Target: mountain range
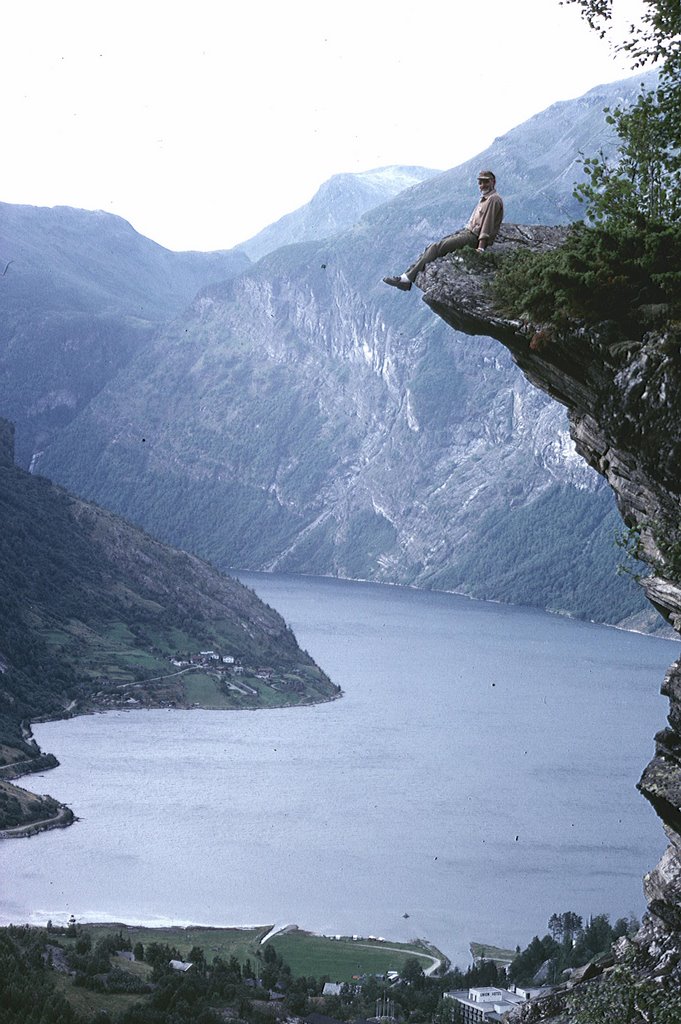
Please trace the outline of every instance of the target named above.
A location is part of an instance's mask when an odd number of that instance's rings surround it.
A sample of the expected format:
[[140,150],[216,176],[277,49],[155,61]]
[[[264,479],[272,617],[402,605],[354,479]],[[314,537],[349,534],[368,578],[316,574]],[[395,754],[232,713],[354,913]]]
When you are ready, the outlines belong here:
[[306,205],[284,216],[238,247],[252,259],[258,259],[270,252],[287,245],[333,236],[352,227],[364,213],[389,200],[407,188],[436,176],[438,171],[421,167],[389,166],[364,172],[338,174],[322,184],[318,191]]
[[41,208],[0,203],[0,335],[0,412],[17,425],[17,460],[27,466],[33,453],[49,443],[151,338],[157,328],[185,308],[201,287],[242,271],[251,263],[243,251],[174,253],[139,235],[125,220],[107,213],[82,211],[67,207]]
[[[382,275],[403,269],[425,244],[465,222],[475,201],[475,176],[481,165],[495,169],[509,222],[565,223],[581,215],[572,191],[581,156],[614,146],[602,109],[633,98],[641,80],[636,78],[595,89],[579,99],[554,105],[500,138],[472,161],[426,179],[369,209],[351,226],[334,235],[332,211],[349,178],[341,175],[267,240],[267,231],[231,253],[169,254],[107,215],[4,207],[0,212],[11,219],[14,243],[0,254],[13,261],[2,283],[16,290],[0,322],[3,338],[1,407],[17,420],[17,449],[22,463],[138,523],[159,538],[209,559],[222,568],[279,569],[447,589],[639,627],[645,623],[644,602],[632,580],[615,572],[623,557],[613,541],[618,523],[611,496],[574,453],[563,412],[526,382],[503,351],[486,338],[463,338],[435,320],[417,298],[384,287]],[[66,235],[62,222],[70,219],[83,225]]]

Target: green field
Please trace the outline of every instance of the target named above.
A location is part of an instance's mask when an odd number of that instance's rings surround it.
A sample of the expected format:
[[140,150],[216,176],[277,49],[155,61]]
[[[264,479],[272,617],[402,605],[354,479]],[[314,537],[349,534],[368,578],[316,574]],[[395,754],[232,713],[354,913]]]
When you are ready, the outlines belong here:
[[197,946],[203,949],[209,963],[216,954],[226,959],[233,955],[242,963],[248,958],[254,959],[261,940],[270,929],[269,925],[251,928],[216,928],[196,926],[187,927],[151,928],[117,924],[87,924],[79,926],[81,930],[90,933],[94,943],[101,937],[121,931],[133,944],[140,942],[145,946],[150,943],[166,943],[177,948],[184,958],[193,947]]
[[[425,943],[405,943],[346,937],[337,940],[296,929],[276,934],[269,942],[290,966],[294,976],[328,977],[334,981],[349,981],[358,974],[382,974],[390,970],[399,971],[405,960],[411,957],[417,957],[425,970],[432,965],[434,959],[445,960],[443,954]],[[79,927],[91,934],[94,942],[102,936],[120,931],[129,938],[133,946],[138,942],[146,945],[153,942],[164,943],[176,947],[185,959],[194,945],[202,948],[209,963],[217,955],[227,960],[232,954],[243,964],[248,958],[255,965],[262,950],[261,942],[271,926],[251,928],[215,928],[195,926],[190,927],[148,928],[115,924],[87,924]]]
[[238,704],[230,690],[227,694],[221,687],[213,675],[198,671],[194,671],[181,675],[181,679],[187,703],[196,704],[205,709],[211,710],[218,709],[232,709]]
[[511,962],[517,955],[515,950],[504,948],[489,944],[483,944],[471,941],[470,945],[471,955],[475,958],[480,958],[503,962]]
[[444,960],[444,955],[431,947],[413,943],[409,944],[360,938],[356,940],[346,936],[338,940],[297,930],[276,935],[270,941],[277,951],[291,967],[294,976],[303,975],[317,977],[328,976],[333,982],[351,981],[353,977],[365,974],[382,974],[393,970],[399,972],[405,960],[416,956],[425,971],[432,965],[433,959]]
[[[66,997],[75,1011],[87,1018],[99,1012],[105,1012],[111,1016],[120,1014],[145,998],[137,994],[109,993],[99,993],[80,987],[74,986],[70,977],[54,972],[52,978],[56,990]],[[125,969],[129,971],[134,965],[126,962]]]

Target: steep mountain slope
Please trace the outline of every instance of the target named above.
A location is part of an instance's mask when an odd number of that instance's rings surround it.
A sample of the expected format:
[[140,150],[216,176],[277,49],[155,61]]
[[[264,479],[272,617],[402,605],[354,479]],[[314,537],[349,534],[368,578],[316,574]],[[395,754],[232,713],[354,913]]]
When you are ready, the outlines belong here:
[[441,172],[420,167],[391,166],[358,173],[337,174],[323,184],[308,204],[286,215],[238,247],[255,260],[264,255],[286,245],[328,237],[349,229],[366,212],[382,204],[412,186],[435,176]]
[[203,285],[225,279],[249,266],[247,255],[238,251],[207,253],[174,253],[139,235],[127,222],[116,216],[62,207],[40,208],[0,204],[0,410],[18,424],[17,444],[19,461],[27,466],[33,452],[50,443],[51,439],[148,341],[156,327],[186,306]]
[[[271,253],[238,279],[205,289],[192,306],[148,345],[59,437],[39,465],[71,488],[139,521],[156,534],[227,566],[323,573],[461,590],[478,596],[542,605],[599,619],[627,621],[643,607],[637,587],[614,573],[621,556],[612,541],[616,523],[612,501],[597,477],[574,456],[563,412],[530,387],[495,343],[483,338],[464,346],[414,298],[381,285],[384,272],[402,267],[425,243],[466,219],[474,199],[474,176],[480,164],[497,168],[510,219],[570,218],[578,212],[571,191],[579,150],[591,152],[608,142],[601,108],[634,93],[639,79],[597,89],[577,101],[556,105],[497,141],[478,158],[418,186],[364,216],[351,230],[333,239],[296,245]],[[547,518],[555,525],[538,544],[532,573],[521,570],[525,539]],[[578,563],[572,538],[582,538],[590,568]]]
[[[46,766],[26,728],[27,721],[114,706],[156,706],[261,707],[325,700],[337,695],[337,689],[298,647],[294,637],[278,614],[261,603],[250,590],[196,558],[166,547],[107,511],[80,501],[43,478],[31,476],[13,464],[13,430],[8,422],[0,419],[0,780]],[[0,829],[8,824],[3,812],[0,785]]]

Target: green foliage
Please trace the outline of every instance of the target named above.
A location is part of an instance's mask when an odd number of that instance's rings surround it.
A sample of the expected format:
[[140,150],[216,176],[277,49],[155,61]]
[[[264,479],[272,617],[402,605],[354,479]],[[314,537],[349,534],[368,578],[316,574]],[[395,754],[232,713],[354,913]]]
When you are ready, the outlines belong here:
[[678,524],[671,520],[669,516],[663,516],[652,522],[647,521],[621,532],[617,538],[617,543],[625,552],[629,563],[620,567],[623,572],[628,572],[637,577],[643,574],[637,570],[644,568],[639,560],[643,558],[642,531],[649,531],[662,557],[650,562],[653,572],[666,578],[681,582],[681,531]]
[[568,911],[558,914],[552,914],[549,920],[548,926],[552,936],[557,942],[568,941],[571,943],[575,935],[582,930],[583,922],[581,916],[572,911]]
[[614,941],[623,935],[632,935],[638,930],[639,922],[634,918],[620,918],[613,927],[607,914],[592,916],[586,925],[582,925],[582,918],[572,911],[559,914],[552,914],[548,923],[551,934],[540,938],[536,935],[525,949],[517,954],[509,969],[509,977],[518,984],[530,984],[540,967],[548,961],[547,979],[551,984],[560,981],[564,970],[582,966],[610,949]]
[[452,1002],[444,998],[444,992],[480,985],[504,985],[504,977],[493,962],[486,962],[463,971],[455,967],[446,973],[435,977],[423,976],[417,962],[408,961],[400,973],[400,982],[394,985],[390,984],[380,976],[367,978],[357,992],[351,985],[346,993],[331,1000],[327,999],[324,1012],[345,1020],[369,1019],[375,1017],[377,1000],[387,996],[393,1008],[395,1017],[399,1020],[447,1022],[451,1020]]
[[580,223],[573,226],[564,245],[549,253],[518,252],[504,259],[495,278],[493,288],[496,304],[505,312],[539,325],[531,341],[531,347],[540,350],[565,331],[574,334],[574,322],[582,320],[593,323],[612,321],[627,330],[642,334],[651,316],[647,307],[663,304],[669,307],[669,315],[674,315],[681,307],[681,229],[678,225],[650,224],[644,232],[629,224],[621,225],[608,221],[606,225],[592,228]]
[[618,567],[618,572],[629,574],[635,579],[639,579],[646,574],[645,568],[640,560],[643,554],[641,532],[640,527],[631,527],[617,532],[615,538],[616,544],[624,553],[625,559]]
[[408,957],[403,964],[400,973],[401,978],[416,989],[421,990],[425,989],[425,976],[423,967],[416,957]]
[[66,999],[55,991],[50,978],[50,971],[43,957],[44,943],[39,932],[31,927],[11,927],[0,930],[0,1004],[3,1024],[79,1024],[80,1020]]
[[614,125],[621,140],[616,163],[607,159],[601,151],[597,157],[587,157],[581,162],[588,181],[578,184],[575,190],[575,197],[585,204],[589,221],[597,224],[607,222],[643,227],[647,224],[672,223],[677,220],[681,211],[681,192],[661,155],[666,153],[659,94],[655,92],[643,92],[634,108],[604,108],[607,122]]
[[6,829],[21,825],[26,825],[56,817],[62,806],[55,800],[47,795],[39,798],[0,781],[0,829]]
[[[626,38],[616,43],[616,49],[626,54],[635,69],[656,63],[659,68],[659,83],[652,92],[642,91],[636,103],[630,108],[617,108],[607,111],[609,122],[614,125],[620,141],[616,164],[610,164],[601,157],[588,161],[586,165],[591,181],[578,189],[578,197],[586,202],[589,217],[598,223],[603,219],[624,225],[633,219],[640,226],[677,220],[681,211],[681,155],[678,144],[681,133],[681,7],[677,0],[645,0],[640,26],[633,26]],[[603,35],[610,29],[612,17],[612,0],[563,0],[579,5],[588,24]]]
[[552,981],[558,977],[558,966],[561,950],[560,944],[549,935],[545,935],[542,939],[535,935],[528,946],[516,956],[509,968],[509,976],[513,982],[520,984],[527,984],[531,983],[540,967],[547,961],[552,961]]
[[[583,164],[588,180],[576,186],[575,197],[585,204],[587,225],[575,225],[563,249],[546,254],[522,254],[502,268],[494,290],[499,307],[542,326],[534,334],[533,345],[538,349],[575,321],[599,322],[612,320],[628,331],[643,333],[646,318],[645,305],[669,304],[669,318],[678,315],[681,303],[681,153],[678,144],[681,128],[681,9],[677,0],[647,0],[642,25],[617,47],[629,55],[636,67],[661,60],[658,87],[648,92],[642,90],[635,104],[628,108],[605,108],[606,119],[614,128],[620,141],[614,161],[601,155],[585,157]],[[578,4],[590,26],[604,34],[612,18],[612,0],[563,0]]]
[[654,566],[655,571],[673,580],[681,582],[681,531],[678,522],[671,522],[667,516],[656,523],[652,524],[652,534],[662,556],[661,563]]
[[[89,943],[90,930],[72,929],[71,938],[26,927],[0,929],[0,1002],[3,1024],[99,1024],[116,1019],[117,1024],[212,1024],[234,1017],[256,1024],[262,1020],[258,1004],[272,989],[282,997],[283,1015],[306,1015],[312,1008],[342,1020],[374,1017],[378,1000],[388,998],[398,1020],[450,1024],[452,1005],[443,995],[449,990],[506,983],[493,962],[482,963],[463,971],[456,967],[439,976],[425,977],[418,959],[408,954],[402,962],[400,983],[391,984],[375,973],[319,1004],[322,979],[295,974],[273,945],[257,946],[258,982],[249,963],[242,964],[237,956],[217,955],[210,961],[203,946],[196,945],[185,955],[168,942],[149,942],[146,962],[123,970],[114,953],[130,945],[128,933],[92,927],[92,933],[100,937]],[[571,1024],[640,1024],[647,1020],[660,1024],[678,1024],[681,999],[658,983],[640,982],[627,962],[597,983],[579,987],[569,996]],[[601,951],[616,935],[630,932],[636,923],[623,919],[612,929],[605,914],[592,918],[579,932],[577,915],[569,912],[551,917],[563,927],[563,942],[535,937],[518,960],[537,965],[552,956],[557,970],[563,962],[573,964],[591,950]],[[63,952],[79,971],[75,982],[52,968],[60,952],[58,940],[67,948]],[[201,969],[183,973],[170,969],[169,959],[188,959]],[[79,995],[85,988],[96,993],[96,1010]],[[574,954],[570,934],[584,940],[582,952]],[[138,994],[134,1004],[120,1002],[120,994]],[[79,1014],[70,1004],[84,1007]],[[153,985],[146,982],[152,970]]]

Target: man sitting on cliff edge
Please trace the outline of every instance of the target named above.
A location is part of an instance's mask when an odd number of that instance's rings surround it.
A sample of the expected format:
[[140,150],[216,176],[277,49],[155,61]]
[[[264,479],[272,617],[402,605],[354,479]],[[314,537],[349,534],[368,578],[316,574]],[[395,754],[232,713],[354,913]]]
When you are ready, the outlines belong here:
[[502,222],[504,210],[502,197],[496,191],[496,179],[494,173],[488,170],[478,173],[478,183],[481,196],[465,228],[445,237],[438,242],[431,244],[408,270],[400,276],[390,276],[383,278],[384,283],[402,290],[408,291],[417,276],[427,264],[447,254],[466,247],[473,247],[479,254],[494,242]]

